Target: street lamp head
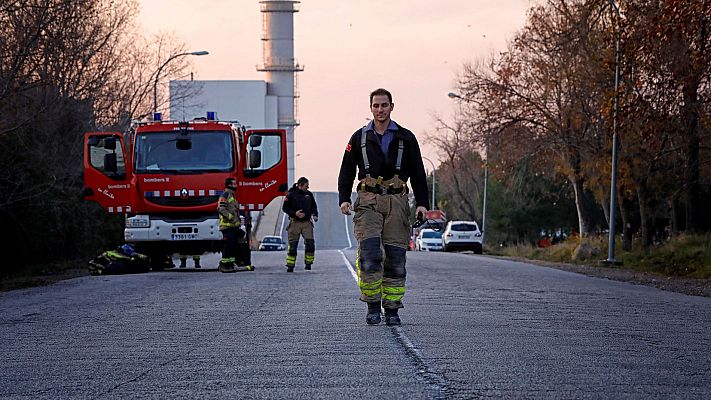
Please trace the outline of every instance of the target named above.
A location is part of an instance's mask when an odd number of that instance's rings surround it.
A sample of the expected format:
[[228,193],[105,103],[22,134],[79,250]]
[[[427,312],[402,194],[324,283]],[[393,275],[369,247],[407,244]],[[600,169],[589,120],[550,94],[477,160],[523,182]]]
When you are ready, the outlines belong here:
[[154,112],[156,112],[158,107],[157,94],[157,88],[158,82],[162,69],[171,61],[179,57],[190,55],[200,56],[209,54],[209,51],[195,51],[193,52],[188,52],[180,53],[173,55],[166,60],[158,69],[155,74],[155,78],[153,87],[154,107]]
[[450,98],[452,99],[459,98],[457,99],[462,99],[462,96],[458,94],[453,92],[450,92],[446,95]]

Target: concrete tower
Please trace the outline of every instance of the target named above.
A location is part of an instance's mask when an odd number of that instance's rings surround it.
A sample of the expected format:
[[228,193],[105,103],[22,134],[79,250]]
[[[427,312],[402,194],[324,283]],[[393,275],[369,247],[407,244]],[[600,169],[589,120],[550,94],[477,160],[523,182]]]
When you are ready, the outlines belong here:
[[298,8],[300,1],[286,0],[262,0],[260,4],[263,20],[263,65],[258,66],[257,70],[266,72],[267,95],[277,96],[278,128],[286,130],[288,159],[288,173],[289,185],[295,182],[294,132],[299,123],[297,117],[297,101],[298,95],[296,73],[304,70],[294,59],[294,27],[293,17]]

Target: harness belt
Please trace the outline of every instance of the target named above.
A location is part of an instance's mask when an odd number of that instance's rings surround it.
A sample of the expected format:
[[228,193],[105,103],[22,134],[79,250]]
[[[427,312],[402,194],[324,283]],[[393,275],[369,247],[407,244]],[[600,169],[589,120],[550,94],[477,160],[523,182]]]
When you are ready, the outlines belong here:
[[360,190],[358,191],[363,191],[383,195],[394,194],[398,194],[406,192],[407,187],[405,186],[397,188],[387,186],[379,185],[374,186],[360,185],[359,183],[358,187]]

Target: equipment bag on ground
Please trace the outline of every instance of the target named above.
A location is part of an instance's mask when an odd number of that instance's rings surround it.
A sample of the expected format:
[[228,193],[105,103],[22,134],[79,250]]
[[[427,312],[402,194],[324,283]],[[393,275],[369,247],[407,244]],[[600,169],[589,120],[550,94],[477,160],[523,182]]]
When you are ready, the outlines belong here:
[[135,252],[132,246],[125,244],[117,249],[106,251],[89,261],[89,271],[91,275],[108,275],[125,274],[144,273],[149,271],[150,267],[148,256]]

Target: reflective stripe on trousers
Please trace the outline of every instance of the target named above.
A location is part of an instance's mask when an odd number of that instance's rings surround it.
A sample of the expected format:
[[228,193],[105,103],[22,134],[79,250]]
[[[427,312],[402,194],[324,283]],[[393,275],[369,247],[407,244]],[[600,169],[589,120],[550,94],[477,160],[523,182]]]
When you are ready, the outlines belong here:
[[406,273],[405,264],[406,250],[400,247],[385,244],[381,247],[380,238],[369,238],[360,242],[357,251],[356,259],[359,287],[361,292],[360,299],[365,302],[382,302],[383,308],[389,309],[402,308],[402,299],[405,293],[405,285]]

